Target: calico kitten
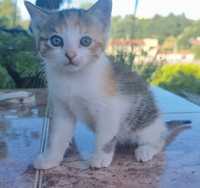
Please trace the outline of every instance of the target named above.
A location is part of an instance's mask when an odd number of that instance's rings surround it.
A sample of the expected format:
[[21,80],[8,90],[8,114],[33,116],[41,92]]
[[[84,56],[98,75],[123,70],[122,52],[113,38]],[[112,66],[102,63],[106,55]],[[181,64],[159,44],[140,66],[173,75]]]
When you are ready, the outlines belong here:
[[111,19],[112,0],[99,0],[95,5],[88,10],[76,9],[71,9],[59,11],[50,11],[44,10],[28,2],[25,3],[28,10],[31,16],[31,27],[35,37],[38,50],[46,65],[46,70],[48,85],[49,97],[53,107],[53,117],[49,140],[49,145],[46,151],[38,156],[34,163],[35,168],[40,169],[48,169],[57,166],[63,160],[63,156],[70,143],[73,136],[76,119],[86,122],[90,128],[96,133],[96,150],[91,161],[91,166],[99,168],[103,167],[107,167],[111,164],[115,148],[117,142],[121,143],[130,142],[138,146],[134,153],[138,161],[147,161],[152,159],[154,155],[161,151],[164,144],[163,134],[165,131],[165,126],[160,117],[152,95],[148,86],[145,81],[134,72],[128,71],[110,61],[105,54],[105,50],[109,36],[109,31]]

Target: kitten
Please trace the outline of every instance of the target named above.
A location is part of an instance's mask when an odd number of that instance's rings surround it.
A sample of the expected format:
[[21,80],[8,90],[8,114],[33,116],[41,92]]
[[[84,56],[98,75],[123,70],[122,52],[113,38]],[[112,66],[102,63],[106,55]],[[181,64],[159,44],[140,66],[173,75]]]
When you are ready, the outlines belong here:
[[138,146],[134,153],[138,161],[147,161],[152,159],[161,150],[164,145],[163,133],[165,133],[165,126],[160,117],[159,112],[149,88],[145,81],[134,72],[128,71],[116,64],[114,64],[105,56],[105,50],[109,36],[109,30],[111,22],[112,0],[100,0],[88,10],[76,9],[71,9],[59,11],[50,11],[44,10],[28,2],[25,3],[28,10],[31,16],[31,27],[35,37],[38,50],[46,65],[46,70],[48,85],[49,97],[53,107],[53,117],[49,140],[49,145],[46,151],[38,156],[34,163],[35,168],[40,169],[48,169],[57,166],[63,160],[63,156],[70,143],[73,136],[75,124],[77,119],[87,123],[90,128],[96,133],[96,150],[91,161],[91,166],[99,168],[104,167],[108,167],[112,161],[116,143],[123,143],[130,142]]

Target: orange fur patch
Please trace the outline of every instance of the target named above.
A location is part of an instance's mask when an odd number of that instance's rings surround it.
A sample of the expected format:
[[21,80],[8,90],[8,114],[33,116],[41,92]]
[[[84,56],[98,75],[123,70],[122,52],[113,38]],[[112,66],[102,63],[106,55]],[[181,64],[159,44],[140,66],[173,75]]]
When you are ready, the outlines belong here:
[[90,49],[93,56],[94,55],[96,57],[98,57],[98,51],[102,48],[102,44],[100,42],[96,42],[96,40]]
[[50,50],[52,50],[52,48],[46,43],[48,42],[43,41],[41,42],[40,40],[40,53],[43,54],[41,55],[45,57]]

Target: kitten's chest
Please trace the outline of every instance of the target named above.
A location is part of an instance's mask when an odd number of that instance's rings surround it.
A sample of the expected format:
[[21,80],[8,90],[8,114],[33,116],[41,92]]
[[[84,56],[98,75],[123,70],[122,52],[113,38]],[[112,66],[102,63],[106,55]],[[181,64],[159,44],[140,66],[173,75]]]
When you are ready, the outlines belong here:
[[92,126],[95,124],[98,113],[99,112],[101,108],[101,104],[100,100],[102,99],[98,98],[98,96],[93,96],[90,94],[89,94],[86,96],[77,95],[72,96],[72,95],[67,97],[65,102],[66,102],[70,109],[77,119],[86,123],[91,126]]
[[[58,100],[67,105],[76,117],[78,119],[88,123],[93,124],[95,120],[94,121],[97,112],[100,107],[101,102],[100,92],[96,84],[95,83],[87,82],[82,82],[83,80],[78,82],[66,80],[65,81],[59,82],[59,85],[57,84],[58,87],[52,91]],[[54,85],[56,84],[55,82]]]
[[67,99],[67,104],[68,102],[69,107],[78,120],[80,120],[89,124],[91,124],[90,125],[95,123],[96,113],[98,106],[93,105],[91,101],[86,100],[85,98],[79,97],[72,97]]

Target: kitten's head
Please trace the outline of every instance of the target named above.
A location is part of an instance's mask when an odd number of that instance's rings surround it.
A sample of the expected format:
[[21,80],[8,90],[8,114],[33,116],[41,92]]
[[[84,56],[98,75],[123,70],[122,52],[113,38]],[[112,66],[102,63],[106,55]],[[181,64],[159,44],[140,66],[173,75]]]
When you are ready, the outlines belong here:
[[36,39],[36,44],[39,52],[43,59],[48,63],[53,65],[53,66],[61,68],[71,72],[80,70],[90,64],[95,63],[104,51],[107,43],[109,32],[110,25],[112,4],[112,0],[100,0],[88,10],[76,9],[70,9],[59,11],[50,11],[42,9],[34,5],[29,2],[24,2],[27,8],[31,17],[31,28]]

